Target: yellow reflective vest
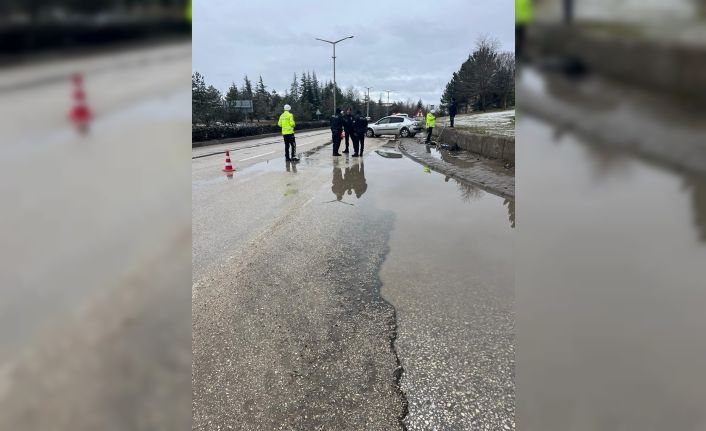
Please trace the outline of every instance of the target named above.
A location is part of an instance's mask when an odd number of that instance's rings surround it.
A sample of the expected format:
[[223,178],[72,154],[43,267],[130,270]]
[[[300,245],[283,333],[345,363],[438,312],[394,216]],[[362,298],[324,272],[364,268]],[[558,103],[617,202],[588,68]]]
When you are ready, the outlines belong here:
[[293,134],[295,125],[294,117],[292,113],[288,111],[284,111],[280,116],[278,121],[278,125],[282,130],[282,135],[286,135]]
[[436,119],[433,113],[432,112],[428,112],[426,116],[426,126],[427,128],[432,127],[432,128],[435,127],[435,121]]
[[532,21],[533,15],[532,0],[515,0],[515,15],[517,24],[526,24]]

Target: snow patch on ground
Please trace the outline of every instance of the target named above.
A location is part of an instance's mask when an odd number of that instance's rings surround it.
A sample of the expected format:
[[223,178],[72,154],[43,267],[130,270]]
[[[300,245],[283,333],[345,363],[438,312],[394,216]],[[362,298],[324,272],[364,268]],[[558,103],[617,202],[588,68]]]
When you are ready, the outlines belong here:
[[[466,129],[474,132],[495,135],[511,136],[514,137],[515,133],[515,109],[510,110],[478,114],[469,114],[459,115],[455,117],[454,125],[460,129]],[[449,126],[449,117],[444,117],[439,119],[440,126]]]

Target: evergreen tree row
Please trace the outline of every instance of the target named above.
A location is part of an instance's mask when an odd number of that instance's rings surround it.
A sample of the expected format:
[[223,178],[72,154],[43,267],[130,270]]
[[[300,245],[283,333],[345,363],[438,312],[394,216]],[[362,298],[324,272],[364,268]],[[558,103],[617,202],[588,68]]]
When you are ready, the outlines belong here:
[[[282,112],[285,104],[290,104],[297,120],[304,121],[316,120],[317,118],[326,119],[334,112],[333,95],[336,90],[336,104],[344,110],[349,107],[354,111],[360,110],[364,115],[366,111],[366,100],[362,92],[350,87],[343,92],[337,85],[335,90],[332,82],[319,81],[315,72],[304,72],[299,75],[295,73],[289,88],[283,95],[274,90],[270,91],[260,76],[254,87],[250,79],[246,75],[240,87],[233,82],[224,95],[213,86],[207,84],[203,75],[196,71],[192,76],[192,123],[197,124],[210,124],[215,122],[232,123],[275,121]],[[422,101],[395,102],[390,106],[384,106],[381,93],[377,100],[369,100],[369,117],[377,119],[390,113],[406,113],[413,116],[423,105]],[[234,108],[236,100],[250,100],[253,104],[253,113],[247,113]],[[321,112],[317,117],[316,111]]]
[[446,87],[441,99],[442,106],[446,105],[455,97],[459,107],[459,112],[484,111],[490,108],[505,109],[515,105],[515,58],[513,52],[498,52],[499,45],[496,40],[484,37],[478,41],[474,50],[462,64],[458,72],[455,72]]

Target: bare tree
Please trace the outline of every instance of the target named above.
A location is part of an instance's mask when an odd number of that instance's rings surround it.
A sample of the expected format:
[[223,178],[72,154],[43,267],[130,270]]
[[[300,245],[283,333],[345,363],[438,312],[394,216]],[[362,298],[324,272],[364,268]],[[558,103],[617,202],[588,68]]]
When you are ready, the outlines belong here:
[[474,55],[476,58],[477,71],[478,93],[480,97],[481,105],[481,109],[485,110],[487,103],[487,98],[492,89],[492,85],[497,69],[497,52],[499,45],[498,40],[484,35],[479,38],[477,42],[477,47]]
[[515,70],[515,57],[513,52],[504,52],[498,55],[496,71],[494,82],[494,91],[498,96],[503,109],[507,109],[509,99],[513,98],[514,92]]

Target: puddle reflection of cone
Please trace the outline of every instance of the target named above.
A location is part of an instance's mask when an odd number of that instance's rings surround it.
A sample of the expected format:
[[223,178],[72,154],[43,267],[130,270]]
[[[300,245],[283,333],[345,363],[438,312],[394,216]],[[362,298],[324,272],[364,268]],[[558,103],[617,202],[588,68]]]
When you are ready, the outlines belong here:
[[69,118],[77,127],[81,133],[86,133],[91,119],[92,119],[92,114],[86,102],[86,96],[83,87],[83,77],[80,73],[76,73],[72,78],[74,88],[73,97],[74,104],[69,113]]
[[223,171],[229,173],[231,173],[235,171],[231,163],[229,151],[226,151],[225,167],[224,167]]

